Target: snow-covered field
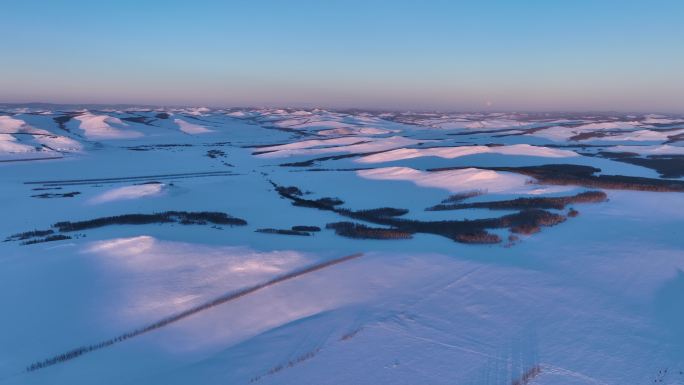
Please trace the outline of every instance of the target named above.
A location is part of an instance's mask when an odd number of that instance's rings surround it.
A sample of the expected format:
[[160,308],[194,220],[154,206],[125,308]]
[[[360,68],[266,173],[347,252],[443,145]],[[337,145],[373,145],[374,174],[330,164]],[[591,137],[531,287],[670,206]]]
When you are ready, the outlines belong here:
[[0,251],[0,384],[621,384],[684,384],[684,117],[662,115],[364,112],[259,108],[227,109],[0,105]]

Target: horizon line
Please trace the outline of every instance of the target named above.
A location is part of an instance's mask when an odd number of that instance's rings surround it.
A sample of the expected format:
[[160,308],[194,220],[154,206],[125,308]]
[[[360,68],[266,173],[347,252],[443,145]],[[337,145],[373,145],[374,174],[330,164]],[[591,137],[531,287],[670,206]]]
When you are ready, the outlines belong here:
[[34,101],[30,102],[10,102],[0,101],[0,106],[28,107],[32,105],[38,105],[62,107],[115,107],[128,108],[132,107],[151,108],[192,108],[225,109],[260,109],[267,108],[313,110],[317,109],[338,112],[352,111],[371,112],[405,112],[428,113],[522,113],[538,114],[545,113],[562,113],[571,114],[575,113],[590,114],[653,114],[676,115],[684,115],[684,111],[679,112],[650,110],[624,110],[600,109],[596,110],[570,109],[541,109],[537,110],[523,109],[483,109],[479,110],[469,109],[440,109],[418,108],[390,108],[368,107],[340,107],[316,105],[307,103],[288,105],[268,104],[260,105],[226,105],[194,104],[161,104],[139,103],[71,103],[47,102]]

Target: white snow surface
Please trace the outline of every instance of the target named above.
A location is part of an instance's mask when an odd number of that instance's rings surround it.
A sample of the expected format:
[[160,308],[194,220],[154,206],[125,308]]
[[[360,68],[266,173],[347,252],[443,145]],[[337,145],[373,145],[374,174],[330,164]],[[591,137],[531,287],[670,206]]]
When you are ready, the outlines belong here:
[[14,118],[10,116],[0,116],[0,133],[4,134],[19,131],[21,127],[26,123],[19,119]]
[[92,139],[128,139],[141,137],[143,134],[136,131],[117,128],[113,125],[122,126],[128,125],[118,118],[105,115],[95,115],[90,113],[86,113],[72,118],[79,121],[79,128],[83,130],[87,138]]
[[93,204],[97,204],[123,200],[137,199],[143,197],[155,196],[161,194],[164,187],[164,185],[159,183],[149,183],[147,184],[119,187],[109,190],[92,198],[89,202]]
[[191,123],[181,119],[174,119],[174,121],[179,127],[182,132],[189,134],[199,134],[208,133],[213,131],[201,125]]
[[[250,108],[236,109],[10,105],[0,108],[0,151],[0,247],[0,385],[85,384],[360,384],[568,385],[684,384],[684,233],[684,193],[606,189],[595,186],[542,184],[522,174],[496,168],[561,164],[596,167],[604,174],[660,179],[657,171],[600,155],[604,152],[632,152],[642,155],[684,155],[681,127],[655,127],[683,121],[682,116],[632,114],[349,112],[294,108]],[[361,239],[342,237],[325,225],[345,220],[377,228],[391,228],[318,205],[295,204],[281,192],[288,191],[302,199],[339,198],[338,209],[359,210],[387,207],[409,210],[397,219],[431,222],[494,219],[521,211],[474,208],[442,211],[425,210],[460,192],[480,192],[463,203],[571,195],[591,189],[606,192],[606,202],[578,203],[545,211],[567,217],[563,222],[533,234],[517,234],[504,227],[486,230],[502,239],[498,244],[465,244],[437,234],[415,233],[411,239]],[[125,215],[167,212],[221,212],[247,221],[246,225],[194,221],[149,223],[134,215],[117,225],[113,219]],[[290,230],[293,226],[318,226],[307,236],[258,232],[263,229]],[[27,366],[58,356],[54,364],[29,372]],[[362,256],[329,266],[319,264],[358,253]],[[79,230],[62,232],[55,224],[69,221]],[[579,142],[567,139],[583,133],[600,135]],[[183,317],[176,316],[203,304],[215,304]],[[149,330],[120,340],[115,337],[141,330]],[[62,127],[57,123],[66,116],[75,116]],[[188,133],[176,119],[193,125]],[[668,183],[678,185],[684,178],[671,178]],[[279,281],[297,270],[305,273]],[[214,300],[243,293],[225,302]],[[568,217],[570,206],[580,215]],[[402,167],[384,167],[397,160]],[[320,270],[301,270],[318,264]]]

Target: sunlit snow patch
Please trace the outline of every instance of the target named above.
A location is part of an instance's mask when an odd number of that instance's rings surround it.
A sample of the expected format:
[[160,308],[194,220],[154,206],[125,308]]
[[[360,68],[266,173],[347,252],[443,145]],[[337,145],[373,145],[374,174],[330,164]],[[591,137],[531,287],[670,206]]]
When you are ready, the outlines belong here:
[[22,120],[16,119],[12,117],[8,116],[0,116],[0,133],[9,133],[16,132],[26,123]]
[[242,247],[212,246],[159,240],[147,235],[128,238],[121,238],[91,243],[85,250],[86,253],[98,256],[106,272],[111,272],[124,279],[125,286],[120,288],[123,297],[125,317],[155,319],[187,308],[230,291],[250,286],[305,265],[310,260],[297,251],[283,251],[261,252]]
[[128,139],[141,137],[143,134],[139,132],[131,130],[122,130],[114,127],[112,124],[123,126],[127,126],[127,124],[117,118],[104,115],[94,115],[90,113],[88,113],[74,117],[74,119],[80,122],[79,128],[83,130],[89,139]]
[[212,132],[214,131],[206,128],[206,127],[188,122],[180,119],[175,119],[174,122],[179,126],[180,130],[188,134],[200,134]]
[[145,184],[121,187],[110,190],[95,197],[89,200],[89,203],[94,204],[106,203],[114,201],[138,199],[139,198],[159,195],[162,193],[164,185],[159,183],[152,183],[148,184]]
[[19,143],[17,141],[12,135],[6,134],[0,134],[0,153],[6,153],[4,154],[13,153],[21,153],[36,152],[35,148],[31,146]]

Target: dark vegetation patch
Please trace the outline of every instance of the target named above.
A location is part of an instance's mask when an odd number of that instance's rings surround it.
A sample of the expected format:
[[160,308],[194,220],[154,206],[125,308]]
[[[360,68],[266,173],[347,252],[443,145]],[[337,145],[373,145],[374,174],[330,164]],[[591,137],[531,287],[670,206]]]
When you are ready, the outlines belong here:
[[[302,194],[298,188],[294,187],[287,187],[281,188],[280,186],[276,186],[276,189],[281,196],[288,196],[292,197],[292,204],[296,206],[307,207],[315,208],[323,210],[334,210],[335,206],[342,205],[344,202],[337,198],[326,197],[313,200],[300,198]],[[294,191],[295,194],[288,193],[288,191]]]
[[499,235],[489,233],[485,231],[479,230],[481,231],[466,232],[455,235],[455,240],[462,243],[475,244],[495,244],[501,242]]
[[508,227],[512,233],[531,234],[541,231],[541,227],[548,227],[556,225],[565,221],[566,217],[560,214],[553,213],[539,209],[532,209],[530,210],[525,210],[515,214],[499,218],[502,220],[503,227]]
[[159,119],[167,119],[171,116],[167,113],[163,112],[155,115],[156,118]]
[[[498,235],[487,233],[486,229],[494,229],[509,228],[512,232],[528,234],[539,231],[541,226],[553,226],[566,220],[565,216],[540,209],[527,209],[497,218],[464,220],[423,221],[399,218],[408,211],[403,209],[385,208],[356,211],[339,207],[343,202],[337,198],[306,199],[290,192],[302,191],[295,187],[284,187],[271,182],[280,196],[291,201],[296,206],[315,208],[320,210],[331,211],[345,217],[390,227],[390,229],[374,228],[350,222],[333,223],[326,226],[335,230],[337,234],[350,237],[380,239],[399,239],[404,238],[406,234],[425,233],[439,235],[463,243],[497,243],[501,241]],[[336,204],[327,204],[322,202],[333,202]]]
[[596,153],[583,153],[580,155],[589,156],[599,156],[610,159],[615,160],[620,160],[626,158],[638,157],[640,154],[633,152],[614,152],[600,151]]
[[259,229],[255,230],[257,232],[271,234],[291,235],[302,236],[308,236],[312,235],[309,232],[287,229],[261,228],[263,229]]
[[330,229],[334,229],[336,234],[345,237],[359,239],[411,239],[412,235],[411,233],[394,228],[387,229],[370,227],[362,224],[350,222],[327,223],[326,228]]
[[[502,128],[489,130],[474,130],[451,133],[445,134],[451,136],[462,136],[482,134],[494,134],[503,132],[507,131],[518,130],[520,129],[513,127]],[[509,134],[507,135],[500,135],[498,136],[520,135],[522,134]]]
[[[559,185],[571,185],[595,188],[659,192],[684,192],[684,181],[617,175],[594,175],[602,170],[601,169],[589,166],[569,164],[547,164],[549,165],[514,167],[481,167],[479,168],[497,171],[515,172],[535,178],[540,184]],[[463,167],[429,169],[426,171],[441,171],[457,169],[462,169]]]
[[74,191],[75,192],[61,193],[46,193],[34,195],[31,195],[31,197],[38,198],[48,199],[53,198],[69,198],[74,197],[81,194],[80,192]]
[[150,118],[142,116],[136,116],[134,117],[125,117],[121,118],[121,120],[126,121],[143,124],[145,125],[152,126],[151,121],[152,123],[155,119]]
[[152,145],[146,145],[130,146],[125,148],[132,151],[146,151],[164,149],[171,149],[181,147],[193,147],[193,144],[156,144]]
[[573,208],[570,208],[570,209],[567,214],[568,217],[572,217],[573,218],[578,216],[580,212]]
[[61,234],[57,234],[55,235],[51,235],[44,238],[35,238],[22,242],[21,245],[28,245],[47,242],[63,240],[71,239],[71,237],[66,235]]
[[268,144],[264,144],[244,145],[240,147],[242,148],[262,148],[280,146],[289,144],[289,142],[287,143],[278,143]]
[[290,186],[286,187],[282,186],[278,186],[272,183],[280,195],[288,195],[293,196],[300,197],[304,194],[303,193],[298,187],[294,186]]
[[450,196],[443,200],[442,200],[441,204],[453,204],[459,202],[461,202],[467,199],[482,195],[485,193],[476,189],[475,191],[471,191],[458,193],[450,195]]
[[[246,221],[221,212],[197,212],[175,211],[168,211],[150,214],[127,214],[73,222],[69,221],[64,221],[53,224],[51,229],[45,230],[35,230],[12,235],[5,239],[5,241],[25,240],[54,234],[56,232],[65,233],[86,230],[114,225],[137,225],[161,223],[178,223],[184,225],[204,225],[208,224],[237,226],[246,225]],[[22,244],[37,243],[29,241]]]
[[70,121],[74,116],[77,116],[74,114],[67,114],[69,115],[65,115],[54,117],[53,116],[53,120],[57,123],[59,128],[65,131],[70,132],[70,130],[66,127],[66,123]]
[[360,157],[372,155],[390,151],[392,150],[383,150],[381,151],[370,152],[362,153],[352,153],[339,155],[320,157],[307,160],[303,161],[287,163],[280,164],[279,166],[284,167],[309,167],[314,166],[317,162],[321,162],[331,160],[339,160],[349,158]]
[[679,134],[668,136],[668,140],[665,142],[664,142],[665,144],[669,144],[681,141],[684,141],[684,133],[681,133]]
[[575,135],[567,139],[571,141],[576,141],[587,140],[593,138],[601,138],[605,137],[610,136],[607,132],[603,131],[594,131],[590,132],[585,132],[578,134]]
[[636,165],[648,168],[654,170],[659,173],[662,178],[680,178],[684,177],[684,155],[652,155],[645,157],[641,157],[637,154],[629,152],[616,153],[606,152],[599,152],[597,155],[617,161]]
[[511,382],[511,385],[527,385],[537,377],[542,371],[541,366],[537,364],[526,370],[519,378],[515,379]]
[[320,232],[321,230],[321,228],[317,226],[298,225],[296,226],[292,226],[291,229],[295,231],[314,232]]
[[[285,364],[280,364],[268,370],[268,372],[264,375],[273,375],[280,372],[285,369],[293,367],[298,364],[311,359],[316,356],[317,353],[320,352],[320,348],[315,349],[315,350],[308,352],[293,359],[289,361]],[[259,375],[258,376],[251,378],[249,382],[253,383],[257,382],[265,376]]]
[[521,209],[555,209],[559,210],[564,209],[567,205],[577,203],[593,203],[602,202],[607,200],[607,195],[601,191],[587,191],[570,196],[556,197],[525,197],[509,200],[465,203],[441,204],[425,209],[429,211],[436,211],[466,209],[475,208],[485,208],[494,210]]
[[60,156],[57,156],[53,157],[48,157],[28,158],[14,159],[0,160],[0,163],[6,163],[21,162],[36,161],[40,161],[56,159],[61,159],[64,157]]
[[163,212],[150,214],[127,214],[115,216],[98,218],[89,220],[73,222],[67,221],[56,223],[52,226],[61,232],[69,232],[97,228],[112,225],[135,225],[159,223],[178,223],[186,225],[195,224],[203,225],[210,223],[224,225],[245,225],[248,223],[242,219],[233,217],[225,213],[219,212],[196,212],[174,211]]
[[259,151],[253,152],[252,153],[251,155],[256,156],[254,155],[259,155],[263,154],[272,153],[277,151],[279,150],[267,150],[263,151]]
[[359,216],[382,217],[393,217],[402,216],[408,213],[410,211],[406,209],[402,209],[387,207],[372,209],[361,210],[355,211],[355,214]]
[[54,230],[51,229],[47,230],[36,230],[28,231],[20,233],[7,237],[4,241],[5,242],[11,241],[24,240],[36,237],[43,237],[49,235],[54,234]]
[[226,154],[224,151],[220,150],[213,149],[207,151],[206,156],[213,159],[226,156]]

